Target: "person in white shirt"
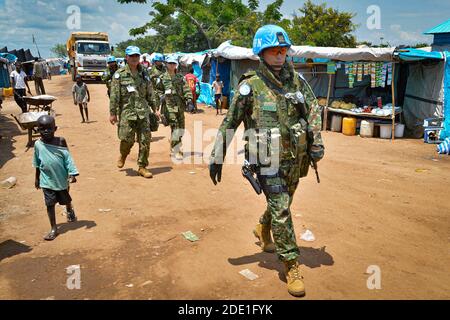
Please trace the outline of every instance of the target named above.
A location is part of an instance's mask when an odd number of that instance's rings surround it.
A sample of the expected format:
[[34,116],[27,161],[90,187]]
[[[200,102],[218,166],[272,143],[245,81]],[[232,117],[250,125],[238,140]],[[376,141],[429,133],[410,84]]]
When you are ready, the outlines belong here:
[[27,105],[22,96],[26,96],[26,89],[28,89],[28,92],[31,96],[31,91],[28,82],[26,73],[22,69],[21,63],[16,63],[16,70],[12,71],[10,75],[11,80],[14,93],[14,98],[17,104],[21,109],[23,113],[27,112]]

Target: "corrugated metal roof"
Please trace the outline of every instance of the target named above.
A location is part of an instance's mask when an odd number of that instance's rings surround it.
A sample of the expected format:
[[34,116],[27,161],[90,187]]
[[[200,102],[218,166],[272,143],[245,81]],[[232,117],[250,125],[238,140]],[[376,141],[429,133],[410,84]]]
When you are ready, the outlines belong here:
[[438,25],[424,33],[425,34],[435,34],[446,33],[450,33],[450,19]]

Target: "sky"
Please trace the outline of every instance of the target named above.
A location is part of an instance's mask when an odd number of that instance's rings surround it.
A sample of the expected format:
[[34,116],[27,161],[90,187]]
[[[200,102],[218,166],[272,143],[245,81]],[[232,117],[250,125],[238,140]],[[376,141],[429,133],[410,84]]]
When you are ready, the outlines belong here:
[[[74,5],[80,8],[80,31],[101,31],[109,33],[111,45],[131,38],[128,33],[130,28],[141,26],[150,20],[151,0],[146,4],[120,4],[114,0],[0,0],[0,48],[7,46],[9,50],[24,48],[30,48],[33,54],[37,56],[37,51],[32,41],[32,35],[35,36],[42,57],[50,57],[52,54],[50,50],[56,43],[65,43],[72,30],[68,27],[74,27],[73,23],[68,25],[67,21],[72,21],[73,11],[67,13],[68,8]],[[358,41],[368,41],[378,45],[381,40],[393,46],[401,44],[412,45],[420,42],[431,43],[433,37],[422,33],[450,18],[450,1],[438,0],[419,1],[415,0],[331,0],[327,1],[319,0],[313,0],[315,4],[324,3],[336,9],[352,12],[356,14],[353,22],[359,25],[355,33]],[[302,6],[304,0],[285,0],[281,11],[288,18]],[[367,20],[372,16],[373,11],[367,13],[368,8],[374,4],[380,11],[380,29],[368,29]],[[271,1],[263,0],[260,4],[260,9],[264,9]]]

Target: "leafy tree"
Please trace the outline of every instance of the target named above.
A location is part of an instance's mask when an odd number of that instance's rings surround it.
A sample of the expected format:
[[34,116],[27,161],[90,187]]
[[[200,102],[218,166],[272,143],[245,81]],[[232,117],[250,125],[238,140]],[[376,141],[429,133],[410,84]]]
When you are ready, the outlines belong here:
[[67,49],[65,44],[56,44],[55,46],[51,48],[51,52],[57,56],[55,57],[62,58],[66,58],[67,56]]
[[[247,16],[252,12],[250,8],[243,4],[241,0],[168,0],[164,2],[160,1],[153,1],[152,6],[153,10],[150,13],[152,20],[141,27],[130,30],[130,35],[134,36],[145,34],[148,30],[153,29],[157,30],[162,25],[167,27],[166,22],[170,19],[176,19],[180,28],[179,33],[171,33],[169,37],[166,41],[171,42],[173,47],[181,43],[188,42],[192,45],[192,40],[197,40],[197,45],[192,46],[212,49],[219,44],[220,35],[224,28],[239,21],[244,21]],[[147,0],[116,0],[121,3],[147,3]],[[251,1],[251,7],[257,6],[257,1]],[[188,46],[184,49],[190,51],[195,48]]]
[[[299,10],[301,15],[294,14],[292,19],[286,19],[280,11],[284,0],[276,0],[267,5],[266,9],[260,10],[258,0],[248,0],[245,6],[241,0],[170,0],[162,1],[140,0],[116,0],[121,3],[151,3],[151,20],[144,25],[130,30],[130,35],[137,38],[119,43],[116,50],[122,53],[128,45],[136,45],[146,52],[193,52],[215,48],[226,40],[232,40],[233,44],[246,47],[251,47],[254,34],[259,27],[266,24],[278,24],[286,30],[295,44],[305,44],[323,46],[333,46],[352,47],[356,46],[356,40],[352,33],[356,27],[351,20],[354,14],[328,8],[324,5],[315,5],[309,0]],[[151,35],[146,34],[149,30],[153,31]]]
[[341,12],[335,9],[326,7],[326,4],[316,5],[310,0],[307,0],[299,10],[301,15],[294,14],[291,22],[291,26],[288,31],[292,41],[298,45],[326,46],[345,47],[356,47],[356,39],[352,32],[358,27],[351,21],[355,14],[347,12]]
[[430,44],[424,43],[418,43],[415,45],[411,47],[414,48],[420,48],[432,46]]

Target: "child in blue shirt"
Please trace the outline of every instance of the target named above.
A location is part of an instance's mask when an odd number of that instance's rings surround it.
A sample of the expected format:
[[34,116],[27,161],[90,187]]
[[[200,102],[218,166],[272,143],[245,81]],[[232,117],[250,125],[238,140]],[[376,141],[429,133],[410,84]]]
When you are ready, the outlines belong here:
[[55,132],[57,128],[55,124],[55,120],[52,116],[44,115],[38,118],[38,130],[42,139],[35,142],[34,151],[33,165],[36,169],[35,183],[35,187],[43,190],[46,207],[51,226],[51,230],[44,239],[50,241],[55,239],[58,234],[56,222],[55,207],[56,203],[62,205],[66,205],[67,219],[68,222],[73,222],[77,220],[72,204],[72,199],[69,193],[69,183],[76,183],[75,177],[79,175],[78,171],[70,154],[65,139],[61,137],[55,137]]

